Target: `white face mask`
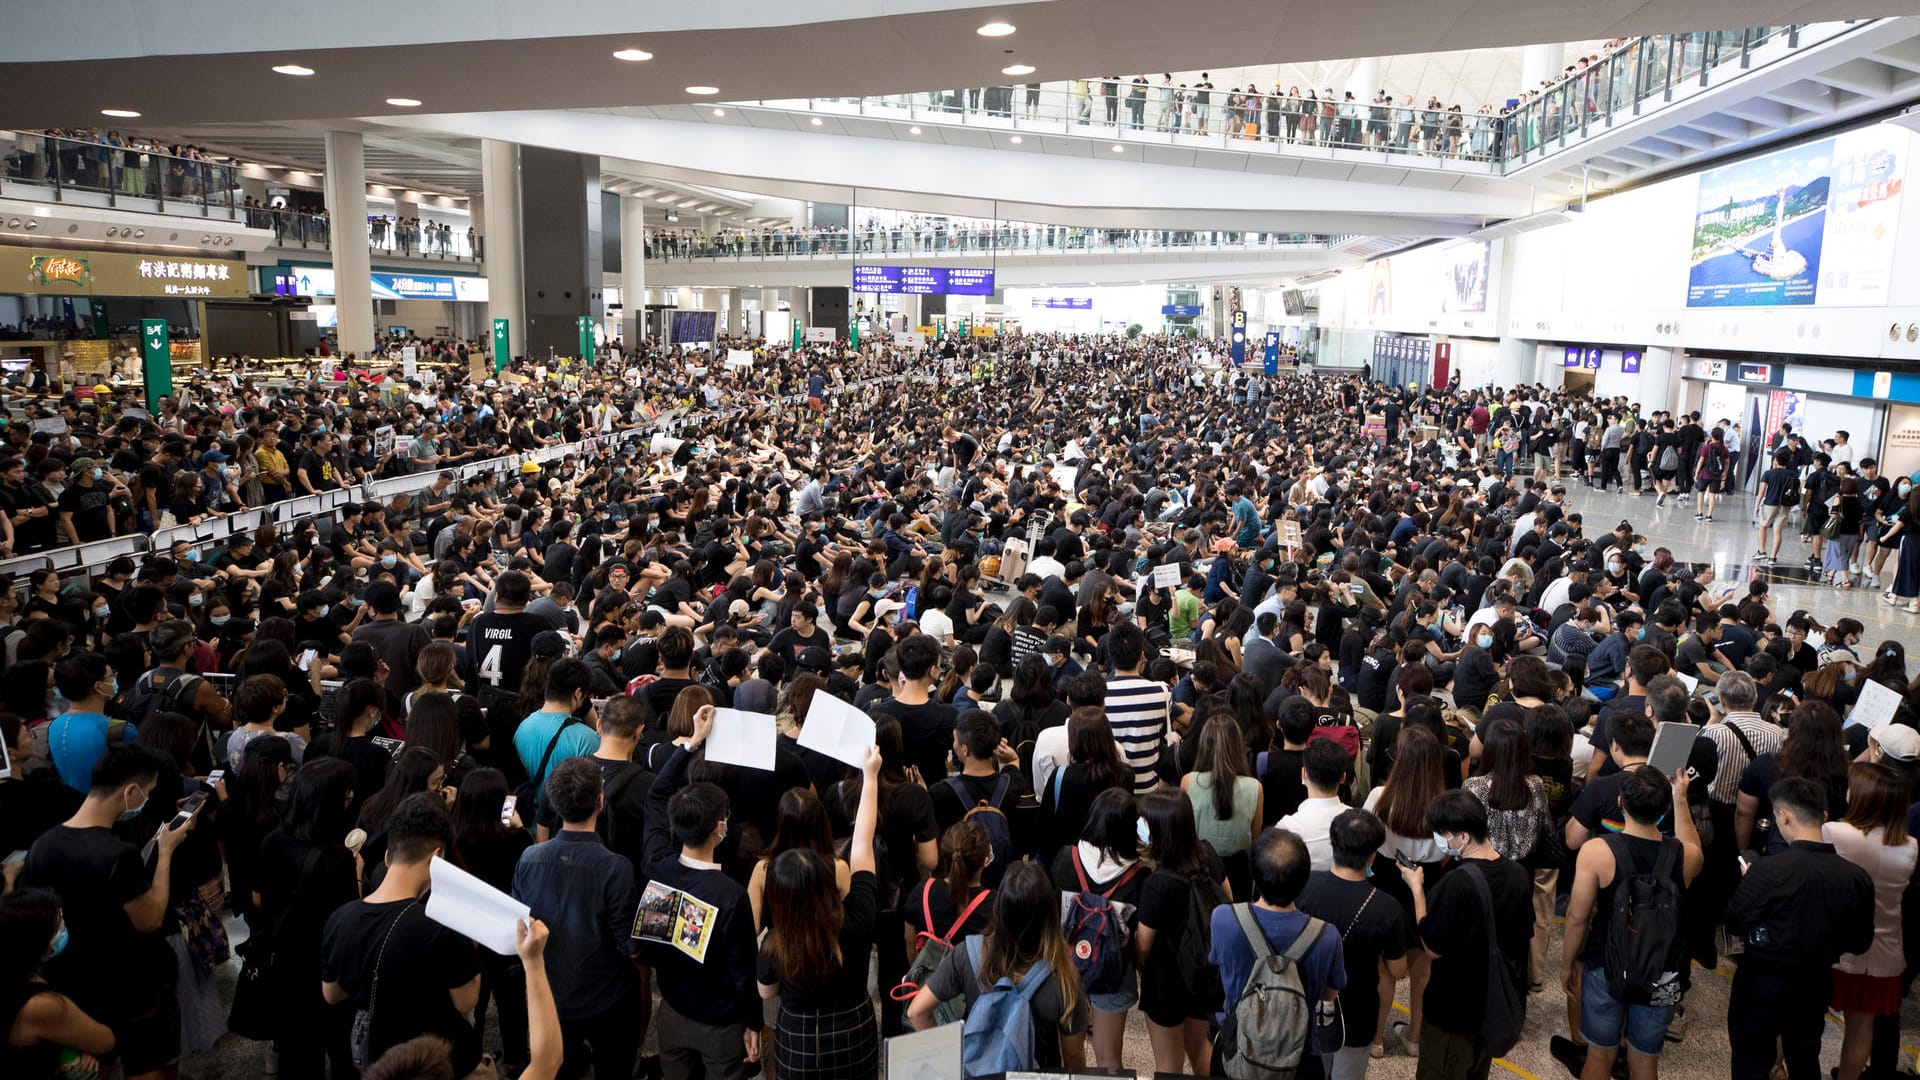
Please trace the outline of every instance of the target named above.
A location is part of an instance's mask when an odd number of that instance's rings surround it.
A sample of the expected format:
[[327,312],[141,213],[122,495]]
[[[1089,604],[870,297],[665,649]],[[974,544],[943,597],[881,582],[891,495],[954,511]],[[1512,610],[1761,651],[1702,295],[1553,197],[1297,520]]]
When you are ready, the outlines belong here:
[[1450,846],[1444,835],[1436,830],[1432,835],[1432,839],[1436,847],[1440,848],[1444,854],[1457,857],[1462,854],[1464,849],[1456,849]]

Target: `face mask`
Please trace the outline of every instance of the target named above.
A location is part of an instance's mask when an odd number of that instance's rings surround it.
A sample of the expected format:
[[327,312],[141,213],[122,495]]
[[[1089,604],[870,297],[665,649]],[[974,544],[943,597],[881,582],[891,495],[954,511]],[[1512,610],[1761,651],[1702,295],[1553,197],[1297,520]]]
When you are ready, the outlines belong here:
[[94,468],[91,473],[93,481],[98,481],[102,479],[104,474],[104,470],[100,468]]
[[398,560],[396,555],[387,555],[381,557],[381,562],[384,567],[391,568],[397,565]]
[[62,953],[69,943],[69,930],[64,920],[52,940],[47,955],[49,959]]
[[1898,485],[1898,493],[1903,497],[1909,494],[1911,489],[1911,484],[1904,482]]
[[1493,637],[1489,635],[1481,635],[1476,638],[1476,645],[1483,650],[1488,649],[1493,645]]
[[143,797],[139,805],[125,810],[118,815],[117,820],[123,822],[130,821],[139,816],[147,803],[147,799]]
[[1442,850],[1444,854],[1451,856],[1459,856],[1462,852],[1450,846],[1443,835],[1436,831],[1432,834],[1432,839],[1435,845]]
[[1646,544],[1637,544],[1635,547],[1636,554],[1644,555],[1646,550]]
[[112,677],[110,684],[111,687],[109,697],[117,697],[118,691],[117,674]]
[[1149,824],[1144,817],[1137,818],[1136,827],[1136,833],[1139,843],[1144,846],[1151,845]]
[[197,608],[203,606],[204,602],[204,597],[200,594],[192,594],[189,599],[189,606]]
[[187,561],[194,562],[200,561],[201,555],[199,551],[195,550],[190,550],[186,555]]
[[1646,629],[1643,625],[1636,635],[1636,640],[1644,640],[1646,636]]
[[330,609],[330,605],[322,605],[315,613],[315,618],[325,618],[329,613]]
[[1609,573],[1616,574],[1620,573],[1623,569],[1623,564],[1619,562],[1609,562],[1607,568]]
[[210,624],[216,626],[225,626],[230,620],[231,616],[227,615],[216,615],[209,618]]
[[110,609],[110,605],[102,605],[94,609],[95,618],[104,619],[108,616]]

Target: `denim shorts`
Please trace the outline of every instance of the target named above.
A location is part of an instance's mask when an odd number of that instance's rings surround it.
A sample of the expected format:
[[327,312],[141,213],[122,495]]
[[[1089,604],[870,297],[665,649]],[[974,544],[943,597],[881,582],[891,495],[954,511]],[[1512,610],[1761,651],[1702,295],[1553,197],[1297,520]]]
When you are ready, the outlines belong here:
[[1139,981],[1133,965],[1129,963],[1121,989],[1112,993],[1098,994],[1089,994],[1089,1005],[1095,1011],[1108,1014],[1124,1014],[1139,1002]]
[[1663,1049],[1665,1038],[1674,1010],[1672,1006],[1624,1005],[1610,995],[1605,970],[1589,967],[1583,972],[1580,1028],[1582,1036],[1590,1046],[1604,1048],[1619,1048],[1623,1028],[1627,1046],[1634,1052],[1646,1057],[1658,1057]]

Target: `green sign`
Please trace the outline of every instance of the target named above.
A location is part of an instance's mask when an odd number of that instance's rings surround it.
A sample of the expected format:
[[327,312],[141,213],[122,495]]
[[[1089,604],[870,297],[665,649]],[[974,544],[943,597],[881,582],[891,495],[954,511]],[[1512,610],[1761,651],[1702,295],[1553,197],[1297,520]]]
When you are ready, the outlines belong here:
[[801,350],[803,342],[803,328],[798,319],[796,313],[793,318],[792,348],[796,353]]
[[850,323],[850,330],[849,343],[852,350],[856,351],[859,349],[860,323],[857,318]]
[[493,322],[493,346],[494,368],[497,373],[507,367],[511,359],[509,339],[509,321],[504,318],[495,318]]
[[592,316],[581,315],[576,318],[579,355],[586,367],[592,367],[595,363],[595,340]]
[[106,303],[103,299],[93,298],[89,299],[90,315],[94,339],[106,339],[111,337]]
[[163,319],[143,319],[142,324],[142,354],[147,408],[151,414],[158,415],[160,398],[172,395],[171,364],[167,321]]

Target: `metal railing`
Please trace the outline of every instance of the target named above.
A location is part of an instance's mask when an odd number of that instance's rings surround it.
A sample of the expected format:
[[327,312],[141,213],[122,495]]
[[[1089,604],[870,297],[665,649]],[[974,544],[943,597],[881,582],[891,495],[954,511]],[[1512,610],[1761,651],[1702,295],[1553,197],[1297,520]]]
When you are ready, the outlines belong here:
[[845,229],[723,229],[706,234],[695,230],[649,229],[646,240],[646,257],[654,260],[791,259],[878,254],[930,257],[1019,254],[1172,253],[1187,251],[1245,252],[1325,249],[1342,238],[1319,234],[1268,232],[1102,229],[1009,222],[996,226],[931,222],[882,224]]
[[1019,84],[872,97],[783,99],[735,102],[737,106],[991,129],[1115,141],[1306,155],[1335,151],[1363,153],[1401,164],[1421,160],[1449,169],[1476,166],[1498,174],[1523,166],[1617,119],[1638,117],[1675,98],[1674,91],[1691,81],[1705,87],[1719,70],[1744,71],[1760,62],[1762,46],[1775,46],[1772,56],[1831,39],[1863,24],[1864,20],[1652,36],[1627,40],[1591,65],[1530,96],[1513,108],[1401,101],[1382,102],[1322,89],[1199,87],[1194,75],[1138,83],[1130,77]]
[[[396,221],[373,218],[366,223],[366,242],[371,253],[391,256],[476,262],[483,258],[484,247],[483,236],[456,228],[442,229],[400,224]],[[261,207],[242,207],[248,225],[275,233],[274,247],[330,250],[335,224],[327,215]]]
[[0,180],[44,187],[50,200],[61,203],[71,191],[104,194],[110,207],[159,213],[190,214],[236,220],[243,197],[239,190],[239,165],[233,162],[178,156],[136,147],[23,132],[0,132]]

